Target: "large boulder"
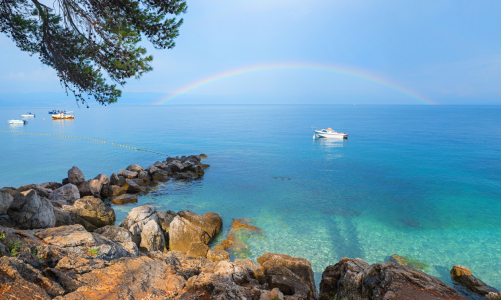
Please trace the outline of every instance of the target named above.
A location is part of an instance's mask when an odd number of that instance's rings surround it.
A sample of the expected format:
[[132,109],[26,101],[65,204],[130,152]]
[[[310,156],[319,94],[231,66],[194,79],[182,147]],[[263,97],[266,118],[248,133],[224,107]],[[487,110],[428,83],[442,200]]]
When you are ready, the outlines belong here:
[[135,178],[139,175],[137,174],[139,173],[135,172],[122,169],[118,174],[118,176],[122,176],[129,179]]
[[122,205],[130,203],[136,203],[138,200],[137,195],[129,194],[121,194],[123,195],[116,196],[111,198],[110,202],[117,205]]
[[127,216],[120,226],[126,229],[130,232],[132,236],[132,240],[139,246],[141,245],[142,236],[141,234],[143,230],[145,225],[152,220],[158,223],[158,217],[156,213],[156,208],[151,205],[144,205],[132,209]]
[[64,211],[78,215],[88,222],[92,224],[97,227],[102,227],[108,225],[113,225],[116,219],[115,213],[113,209],[105,205],[101,199],[95,198],[91,196],[87,196],[75,201],[74,206],[64,205],[62,208]]
[[192,242],[194,242],[207,244],[212,240],[208,233],[203,230],[199,227],[193,224],[188,220],[177,215],[170,224],[169,235],[169,250],[178,250],[186,254],[190,248]]
[[166,167],[170,169],[171,170],[175,173],[178,172],[182,172],[185,168],[181,161],[176,160],[172,160],[174,161],[169,162]]
[[29,185],[24,185],[15,190],[14,193],[18,193],[30,190],[32,189],[36,191],[38,196],[46,198],[49,197],[49,196],[52,191],[51,189],[45,188],[39,184],[27,184]]
[[51,202],[44,198],[38,196],[35,190],[29,190],[22,192],[13,194],[13,200],[7,212],[10,217],[21,225],[21,228],[31,229],[54,227],[56,221]]
[[58,226],[72,225],[79,224],[83,226],[86,230],[91,231],[92,231],[98,228],[97,227],[76,214],[65,211],[60,208],[54,206],[53,210],[56,220],[55,225],[53,226],[60,227]]
[[88,196],[92,196],[96,198],[99,198],[100,196],[102,185],[101,181],[100,181],[96,179],[92,179],[85,181],[81,184],[78,187],[81,197]]
[[74,166],[69,170],[68,171],[68,179],[69,183],[73,184],[77,186],[78,186],[85,181],[85,178],[83,173],[80,169],[75,166]]
[[486,296],[490,293],[500,293],[500,291],[493,287],[489,286],[479,279],[474,276],[470,270],[466,267],[459,265],[454,265],[450,271],[451,276],[456,289],[466,295],[468,295],[472,292],[482,297]]
[[151,180],[150,177],[149,173],[146,171],[140,171],[138,176],[138,180],[139,179],[143,181],[145,186],[147,186],[149,185]]
[[150,219],[143,227],[141,234],[141,239],[140,248],[146,251],[159,251],[163,252],[165,249],[165,243],[164,234],[161,228],[158,224],[158,221],[154,219]]
[[201,215],[196,215],[198,214],[188,210],[178,212],[179,216],[184,218],[191,222],[194,225],[199,227],[207,233],[210,237],[212,239],[218,234],[222,226],[222,218],[216,213],[209,212],[205,214]]
[[101,174],[97,175],[94,179],[95,179],[101,182],[102,185],[108,185],[110,184],[110,180],[107,175]]
[[143,188],[136,183],[136,182],[131,179],[126,179],[125,182],[122,187],[125,190],[130,193],[139,193],[144,191],[144,188]]
[[151,174],[151,178],[154,180],[162,182],[165,182],[170,180],[168,172],[165,171],[160,169],[157,169],[156,171]]
[[158,219],[159,224],[165,234],[165,238],[166,244],[168,246],[170,225],[172,221],[173,221],[177,214],[172,211],[168,210],[166,211],[158,211],[156,212]]
[[7,189],[0,189],[0,214],[2,214],[6,212],[9,208],[11,204],[13,201],[13,196],[11,195],[11,191]]
[[467,300],[463,296],[459,295],[456,290],[448,286],[436,278],[430,276],[422,272],[406,266],[401,266],[391,262],[370,265],[361,259],[355,259],[343,258],[336,264],[332,266],[328,266],[322,274],[322,280],[320,283],[320,297],[322,300],[333,299],[359,299],[363,300],[376,299],[394,300],[405,299],[418,299],[437,300],[441,299],[456,300]]
[[118,175],[117,176],[114,172],[110,177],[110,185],[116,185],[121,186],[121,185]]
[[87,232],[82,225],[79,224],[73,225],[50,228],[37,233],[37,237],[44,241],[45,243],[59,247],[70,253],[83,254],[105,260],[112,260],[124,257],[128,257],[132,256],[130,252],[126,250],[123,246],[114,242],[99,234]]
[[121,227],[112,225],[110,227],[109,225],[98,229],[93,232],[98,234],[120,245],[126,249],[132,256],[138,256],[138,248],[136,244],[132,240],[132,236],[129,231]]
[[[311,267],[311,263],[307,260],[303,258],[297,258],[282,254],[266,253],[257,259],[257,260],[263,267],[268,284],[273,288],[279,288],[281,292],[287,295],[291,295],[291,290],[300,297],[304,297],[307,299],[318,299],[318,295],[314,279],[314,274]],[[284,276],[288,278],[286,281],[282,281]],[[292,276],[289,272],[290,272],[296,276]],[[287,285],[287,289],[283,287]]]
[[130,165],[126,168],[126,170],[138,173],[144,169],[140,166],[136,164],[132,164]]
[[152,174],[158,170],[158,168],[153,165],[148,166],[145,170],[147,172],[151,175]]
[[76,200],[81,198],[80,191],[79,193],[78,187],[73,184],[70,183],[63,186],[51,192],[50,196],[49,194],[49,199],[53,201],[58,201],[63,203],[65,202],[68,204],[73,204]]
[[121,187],[117,185],[111,185],[107,187],[105,191],[101,193],[103,196],[103,193],[105,197],[114,197],[122,195],[126,193],[126,191]]

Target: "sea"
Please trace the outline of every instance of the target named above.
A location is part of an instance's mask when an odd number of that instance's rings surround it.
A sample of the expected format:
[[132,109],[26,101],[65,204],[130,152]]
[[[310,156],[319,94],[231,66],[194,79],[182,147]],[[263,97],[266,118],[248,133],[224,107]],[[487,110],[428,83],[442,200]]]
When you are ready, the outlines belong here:
[[[452,286],[449,270],[458,263],[471,269],[474,275],[489,285],[501,289],[501,106],[351,105],[211,105],[115,106],[76,108],[74,120],[53,121],[48,113],[49,108],[0,108],[0,186],[18,187],[24,184],[63,180],[72,166],[80,167],[88,180],[101,173],[109,176],[134,163],[145,167],[170,156],[206,154],[203,163],[210,165],[202,179],[187,181],[170,181],[140,197],[138,203],[114,207],[119,225],[133,207],[149,203],[161,210],[179,211],[188,209],[197,213],[216,212],[223,218],[223,229],[213,245],[224,240],[234,218],[247,218],[264,231],[264,235],[249,238],[249,258],[254,260],[265,252],[283,253],[310,260],[318,284],[324,269],[345,257],[365,259],[369,264],[384,262],[395,253],[416,264],[425,272]],[[349,139],[313,139],[312,126],[349,133]],[[19,119],[26,111],[37,115],[25,125],[6,125],[8,119]]]

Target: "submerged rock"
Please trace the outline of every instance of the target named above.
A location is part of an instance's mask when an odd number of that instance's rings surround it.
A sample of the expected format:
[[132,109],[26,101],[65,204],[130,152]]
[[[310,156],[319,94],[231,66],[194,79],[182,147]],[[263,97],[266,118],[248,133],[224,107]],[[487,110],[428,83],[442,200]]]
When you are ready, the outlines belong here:
[[370,265],[366,262],[357,258],[355,259],[343,258],[336,264],[332,266],[328,266],[322,274],[322,280],[320,284],[320,299],[324,300],[331,299],[382,299],[389,300],[412,299],[426,299],[433,300],[446,299],[450,300],[461,299],[467,300],[463,296],[459,295],[456,290],[446,285],[438,279],[430,276],[420,271],[390,262]]
[[264,232],[261,228],[254,226],[251,220],[246,218],[240,218],[232,220],[232,226],[229,232],[227,237],[221,244],[222,250],[226,250],[232,255],[238,258],[246,258],[252,255],[249,246],[246,242],[251,238],[255,238],[264,239]]
[[422,270],[426,271],[430,269],[429,268],[428,265],[412,258],[408,258],[394,254],[392,255],[391,255],[388,261],[388,262],[392,262],[398,265],[411,267],[417,270]]

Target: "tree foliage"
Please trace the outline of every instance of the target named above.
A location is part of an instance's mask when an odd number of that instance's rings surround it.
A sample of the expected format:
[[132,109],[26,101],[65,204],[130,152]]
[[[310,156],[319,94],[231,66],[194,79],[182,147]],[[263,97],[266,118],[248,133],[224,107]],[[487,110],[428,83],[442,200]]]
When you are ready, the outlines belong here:
[[[140,78],[144,73],[152,70],[151,64],[152,56],[147,55],[145,48],[138,44],[145,37],[158,49],[169,49],[175,46],[174,40],[178,35],[183,19],[176,20],[176,16],[186,12],[187,6],[184,0],[54,0],[50,7],[36,0],[0,0],[0,31],[7,34],[22,51],[26,51],[33,55],[39,55],[41,62],[55,69],[63,87],[74,94],[77,102],[85,104],[90,97],[104,105],[115,102],[122,95],[116,84],[123,86],[128,78]],[[108,85],[106,76],[114,83]]]

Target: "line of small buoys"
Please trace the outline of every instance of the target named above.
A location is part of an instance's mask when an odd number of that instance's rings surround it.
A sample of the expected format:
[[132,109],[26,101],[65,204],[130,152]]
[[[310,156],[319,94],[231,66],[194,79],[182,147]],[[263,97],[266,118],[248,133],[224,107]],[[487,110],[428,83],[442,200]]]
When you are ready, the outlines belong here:
[[[50,136],[57,137],[65,138],[80,139],[85,139],[89,141],[92,141],[102,143],[106,143],[106,141],[104,141],[88,138],[77,137],[60,135],[43,134],[31,133],[8,131],[0,130],[0,132],[10,133],[28,135]],[[127,146],[122,145],[114,143],[110,144],[116,146],[121,147],[127,149],[141,151],[156,154],[163,155],[163,153],[154,151],[147,150],[139,148]]]

